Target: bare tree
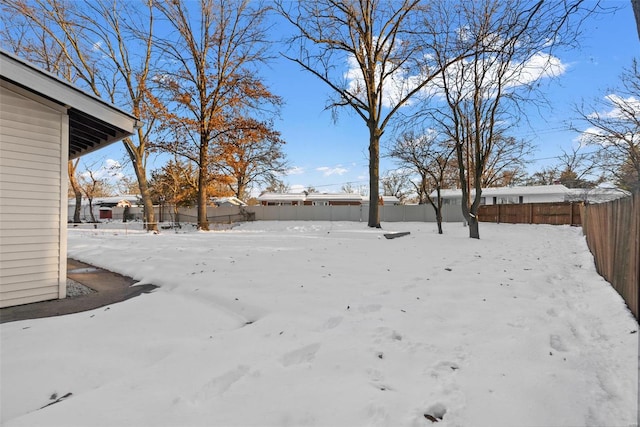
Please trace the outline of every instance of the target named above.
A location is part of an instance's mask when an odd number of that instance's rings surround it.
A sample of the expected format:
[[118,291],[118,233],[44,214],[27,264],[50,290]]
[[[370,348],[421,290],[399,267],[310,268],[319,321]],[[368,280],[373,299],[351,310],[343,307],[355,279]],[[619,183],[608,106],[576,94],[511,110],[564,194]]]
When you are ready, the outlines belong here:
[[525,169],[527,162],[527,157],[531,155],[533,151],[533,147],[529,141],[524,139],[519,140],[513,137],[502,135],[497,135],[485,168],[482,179],[482,188],[508,186],[513,185],[523,180],[526,174]]
[[351,183],[346,183],[341,186],[341,192],[348,194],[356,194],[358,193]]
[[93,223],[97,223],[93,210],[93,202],[96,197],[108,197],[113,195],[113,189],[108,180],[110,176],[109,170],[102,166],[97,168],[98,162],[93,163],[88,165],[84,165],[84,170],[79,176],[79,187],[82,193],[88,202],[91,221]]
[[[411,131],[402,134],[390,149],[389,155],[395,158],[401,167],[409,169],[418,175],[418,179],[412,182],[416,190],[420,204],[429,203],[434,207],[439,234],[442,234],[442,203],[441,191],[446,185],[452,186],[450,173],[451,169],[450,164],[454,149],[449,141],[438,138],[438,133],[430,129],[419,133]],[[436,192],[436,198],[431,197],[432,190]]]
[[392,171],[388,171],[382,176],[381,181],[383,189],[383,196],[394,196],[399,200],[400,204],[404,204],[408,195],[411,191],[412,183],[408,174],[407,171],[401,170],[396,170]]
[[155,125],[153,110],[148,104],[147,81],[151,67],[154,23],[153,9],[151,0],[139,3],[98,0],[90,2],[63,2],[56,0],[2,0],[2,13],[13,17],[2,33],[3,40],[13,46],[14,52],[71,82],[120,107],[129,109],[134,116],[143,120],[133,138],[124,138],[123,143],[132,163],[145,209],[145,223],[148,230],[157,230],[152,203],[146,177],[146,164],[149,153],[149,137]]
[[573,147],[570,151],[562,150],[562,154],[558,157],[559,161],[557,167],[559,172],[557,182],[569,188],[590,188],[600,183],[589,178],[597,169],[597,165],[596,158],[592,152],[585,151],[582,146],[578,147]]
[[233,124],[228,118],[242,117],[247,110],[262,108],[267,104],[276,105],[280,103],[279,98],[270,93],[258,77],[257,66],[268,59],[265,19],[267,9],[259,3],[248,0],[201,0],[197,3],[192,3],[168,0],[157,2],[157,6],[170,26],[177,32],[177,38],[166,39],[159,43],[164,61],[162,73],[156,76],[156,84],[168,94],[172,111],[165,110],[165,123],[170,129],[170,139],[164,141],[163,148],[194,161],[198,167],[198,229],[208,230],[207,207],[209,201],[207,191],[210,179],[211,149],[216,140],[233,130]]
[[[289,40],[293,54],[284,55],[327,84],[335,94],[328,107],[334,109],[349,107],[365,122],[369,133],[368,149],[369,159],[369,212],[368,227],[380,227],[378,200],[379,196],[379,173],[380,139],[394,116],[443,69],[465,54],[458,52],[441,63],[424,64],[425,59],[431,58],[430,51],[436,40],[445,39],[457,30],[444,23],[429,18],[429,8],[419,0],[388,1],[384,0],[322,0],[295,2],[276,0],[276,8],[296,29],[298,34]],[[348,71],[341,69],[346,63],[349,67]]]
[[626,68],[621,75],[618,87],[610,90],[610,94],[603,99],[587,106],[583,104],[576,109],[580,119],[588,128],[582,130],[581,141],[595,149],[594,159],[599,169],[615,180],[617,184],[623,188],[631,190],[640,188],[640,66],[635,58],[630,67]]
[[[578,13],[582,1],[536,2],[521,0],[483,0],[461,3],[452,11],[446,11],[446,15],[456,14],[461,25],[457,36],[436,47],[435,56],[442,65],[437,91],[444,100],[443,105],[430,116],[454,143],[462,193],[462,212],[469,226],[469,237],[479,238],[477,212],[481,202],[482,187],[498,142],[509,126],[518,120],[522,105],[535,99],[530,95],[535,92],[540,79],[557,75],[563,66],[553,54],[560,45],[576,41],[570,18]],[[470,39],[478,45],[472,56],[451,66],[445,66],[447,61],[468,45]]]
[[288,193],[291,189],[289,185],[285,183],[280,179],[276,176],[267,177],[265,189],[263,193],[267,192],[272,193]]

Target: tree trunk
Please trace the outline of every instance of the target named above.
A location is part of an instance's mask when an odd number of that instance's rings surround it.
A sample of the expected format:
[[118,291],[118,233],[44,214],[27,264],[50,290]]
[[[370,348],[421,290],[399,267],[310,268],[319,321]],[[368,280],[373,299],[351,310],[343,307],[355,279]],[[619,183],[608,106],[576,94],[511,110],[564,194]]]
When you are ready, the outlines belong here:
[[81,219],[80,217],[81,211],[82,195],[81,191],[77,190],[74,189],[75,201],[74,213],[73,220],[74,223],[81,223]]
[[71,186],[74,194],[75,200],[75,205],[73,219],[73,223],[80,223],[81,221],[80,217],[81,209],[82,197],[82,193],[78,183],[75,176],[75,172],[78,164],[78,159],[74,160],[68,160],[68,175]]
[[93,199],[88,197],[89,209],[90,214],[91,222],[95,224],[97,222],[94,215],[93,208]]
[[478,239],[480,238],[479,233],[479,225],[477,217],[474,215],[469,215],[468,223],[469,229],[469,237],[472,238]]
[[[144,153],[144,146],[142,143],[137,148],[128,138],[122,141],[133,165],[137,180],[139,189],[143,204],[144,220],[144,226],[147,231],[158,232],[158,226],[156,222],[153,204],[148,183],[146,177],[146,173]],[[142,133],[138,130],[138,138],[142,141]]]
[[438,230],[438,234],[443,234],[442,221],[442,212],[441,207],[440,207],[436,209],[436,218]]
[[198,229],[204,231],[209,231],[209,225],[207,217],[207,205],[208,199],[207,195],[208,173],[208,146],[205,135],[201,135],[200,151],[199,156],[200,164],[199,164],[198,187],[198,212],[197,217],[198,225]]
[[246,188],[246,184],[242,178],[238,177],[237,180],[237,190],[235,195],[238,199],[242,200],[243,196],[245,193]]
[[379,143],[380,135],[375,125],[370,125],[369,128],[370,132],[369,157],[369,175],[370,180],[369,187],[370,192],[369,203],[369,211],[368,226],[370,227],[381,228],[379,214]]
[[146,231],[158,232],[158,225],[155,218],[155,214],[152,200],[144,168],[139,166],[140,162],[135,162],[135,170],[138,182],[138,186],[140,191],[144,208],[144,218]]

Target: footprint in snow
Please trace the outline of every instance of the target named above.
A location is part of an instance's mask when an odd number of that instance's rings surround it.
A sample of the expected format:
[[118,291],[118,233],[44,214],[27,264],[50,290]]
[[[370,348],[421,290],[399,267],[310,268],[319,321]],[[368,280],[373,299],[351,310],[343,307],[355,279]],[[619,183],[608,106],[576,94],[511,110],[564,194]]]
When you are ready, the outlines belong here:
[[280,359],[281,364],[286,367],[299,364],[312,362],[315,358],[317,352],[320,348],[321,344],[316,342],[315,344],[311,344],[289,352],[284,354]]
[[425,412],[423,416],[428,420],[434,423],[441,421],[444,417],[447,411],[446,407],[442,403],[437,403],[430,406]]
[[561,337],[558,335],[552,335],[554,334],[550,335],[550,346],[555,350],[560,352],[564,352],[568,351],[567,347],[565,346],[563,341]]
[[343,319],[343,317],[341,316],[336,316],[328,319],[327,320],[324,324],[324,328],[328,330],[328,329],[332,329],[337,327],[338,326],[339,326]]

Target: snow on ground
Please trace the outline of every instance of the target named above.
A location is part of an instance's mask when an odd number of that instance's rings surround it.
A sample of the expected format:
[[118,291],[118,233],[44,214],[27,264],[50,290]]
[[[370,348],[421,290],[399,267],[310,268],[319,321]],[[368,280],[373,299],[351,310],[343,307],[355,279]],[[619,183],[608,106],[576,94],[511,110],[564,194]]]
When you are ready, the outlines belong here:
[[86,313],[1,325],[1,417],[5,426],[427,426],[626,426],[637,424],[638,326],[620,297],[596,272],[579,227],[480,224],[481,240],[471,240],[462,224],[445,224],[445,235],[438,235],[434,223],[388,223],[384,230],[411,231],[410,236],[389,240],[358,222],[254,222],[225,231],[148,234],[129,228],[70,229],[68,253],[74,258],[161,286],[151,294]]

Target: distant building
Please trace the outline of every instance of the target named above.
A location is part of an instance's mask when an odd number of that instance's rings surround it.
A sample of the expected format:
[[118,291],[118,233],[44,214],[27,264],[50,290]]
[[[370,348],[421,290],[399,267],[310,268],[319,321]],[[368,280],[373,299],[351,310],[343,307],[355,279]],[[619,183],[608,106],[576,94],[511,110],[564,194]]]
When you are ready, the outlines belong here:
[[306,193],[264,193],[257,198],[261,206],[299,206],[303,205],[306,197]]
[[[575,202],[580,201],[591,203],[598,203],[613,200],[630,194],[623,190],[614,188],[570,189],[564,186],[565,185],[556,185],[510,187],[494,187],[482,189],[481,200],[481,205],[512,204],[535,203],[547,203],[571,201]],[[462,190],[458,189],[448,189],[440,191],[444,205],[461,205],[462,199]],[[434,200],[438,194],[434,191],[430,195]],[[471,197],[474,197],[476,191],[471,191]]]
[[[266,206],[360,206],[369,204],[369,200],[368,196],[362,196],[358,194],[349,193],[264,193],[257,198],[261,205]],[[394,196],[381,196],[380,200],[380,204],[389,205],[395,205],[399,204],[399,199]]]
[[247,203],[236,197],[216,197],[211,199],[212,203],[216,206],[218,207],[231,206],[247,206]]
[[[103,197],[97,197],[93,199],[92,203],[94,218],[97,219],[112,219],[113,207],[134,207],[142,204],[140,195],[124,195],[123,196]],[[80,221],[90,221],[91,217],[88,199],[84,198],[81,200]],[[75,198],[73,198],[68,200],[68,221],[73,221],[75,206]]]
[[[383,196],[385,195],[379,197],[379,204],[382,205],[388,206],[397,205],[401,204],[399,199],[395,196]],[[367,196],[362,196],[362,205],[369,205],[369,197]]]
[[306,197],[304,204],[312,206],[360,206],[362,203],[362,196],[358,194],[348,193],[309,193]]

